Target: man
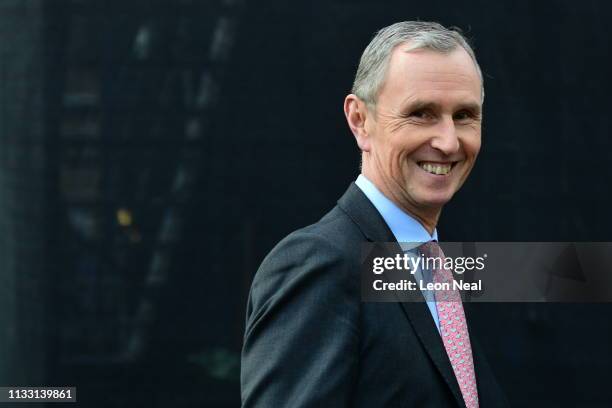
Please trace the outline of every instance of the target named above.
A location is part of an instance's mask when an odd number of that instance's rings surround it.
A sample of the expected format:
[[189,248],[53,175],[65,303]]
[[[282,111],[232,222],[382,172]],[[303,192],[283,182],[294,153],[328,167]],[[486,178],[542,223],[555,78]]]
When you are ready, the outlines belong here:
[[[344,111],[349,126],[362,153],[362,173],[338,202],[337,206],[317,223],[293,233],[280,242],[264,260],[253,281],[248,303],[241,373],[242,401],[244,407],[505,407],[505,400],[475,339],[469,337],[461,302],[454,302],[452,317],[441,301],[382,303],[362,302],[360,296],[360,250],[364,242],[421,242],[437,247],[436,226],[441,210],[468,177],[480,148],[483,89],[482,76],[472,50],[461,34],[435,23],[403,22],[388,27],[377,33],[362,55],[352,92],[345,100]],[[454,343],[446,341],[451,331],[466,334]],[[455,354],[455,349],[459,343],[462,354]]]

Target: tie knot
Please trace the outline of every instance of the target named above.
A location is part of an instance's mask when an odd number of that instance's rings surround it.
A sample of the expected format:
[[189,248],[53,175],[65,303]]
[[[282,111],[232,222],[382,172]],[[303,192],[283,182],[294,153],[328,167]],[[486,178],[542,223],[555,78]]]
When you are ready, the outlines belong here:
[[441,258],[444,256],[442,250],[437,241],[430,241],[423,244],[419,247],[421,251],[421,252],[425,257],[436,258],[440,257]]

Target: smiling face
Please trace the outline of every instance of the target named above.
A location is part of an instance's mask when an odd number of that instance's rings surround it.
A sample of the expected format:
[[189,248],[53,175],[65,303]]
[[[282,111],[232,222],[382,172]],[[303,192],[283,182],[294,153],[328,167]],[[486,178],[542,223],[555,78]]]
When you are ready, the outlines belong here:
[[[396,47],[391,56],[385,82],[379,93],[375,109],[366,109],[365,104],[354,95],[347,97],[345,112],[363,154],[362,172],[389,198],[406,211],[415,216],[433,229],[443,205],[448,202],[465,181],[473,166],[481,145],[481,81],[473,61],[464,49],[460,47],[446,54],[424,49],[405,52],[406,45]],[[355,127],[355,115],[364,117],[359,128]]]

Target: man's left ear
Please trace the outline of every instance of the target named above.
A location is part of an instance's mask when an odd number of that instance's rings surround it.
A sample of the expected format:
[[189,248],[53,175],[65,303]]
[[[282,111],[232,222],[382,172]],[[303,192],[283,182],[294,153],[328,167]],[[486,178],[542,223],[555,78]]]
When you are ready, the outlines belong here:
[[369,119],[368,116],[369,112],[366,104],[354,94],[350,94],[345,98],[344,105],[344,111],[347,122],[352,132],[361,151],[365,152],[369,152],[371,147],[370,144],[370,135],[367,129],[366,124]]

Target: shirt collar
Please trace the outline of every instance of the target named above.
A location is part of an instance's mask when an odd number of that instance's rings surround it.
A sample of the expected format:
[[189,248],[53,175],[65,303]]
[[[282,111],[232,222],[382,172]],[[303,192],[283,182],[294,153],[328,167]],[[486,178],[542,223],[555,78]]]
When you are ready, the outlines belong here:
[[437,229],[430,235],[420,222],[405,212],[389,199],[368,179],[361,173],[355,183],[363,192],[376,208],[383,218],[398,242],[402,244],[402,249],[407,250],[416,247],[419,243],[428,242],[432,240],[438,241]]

